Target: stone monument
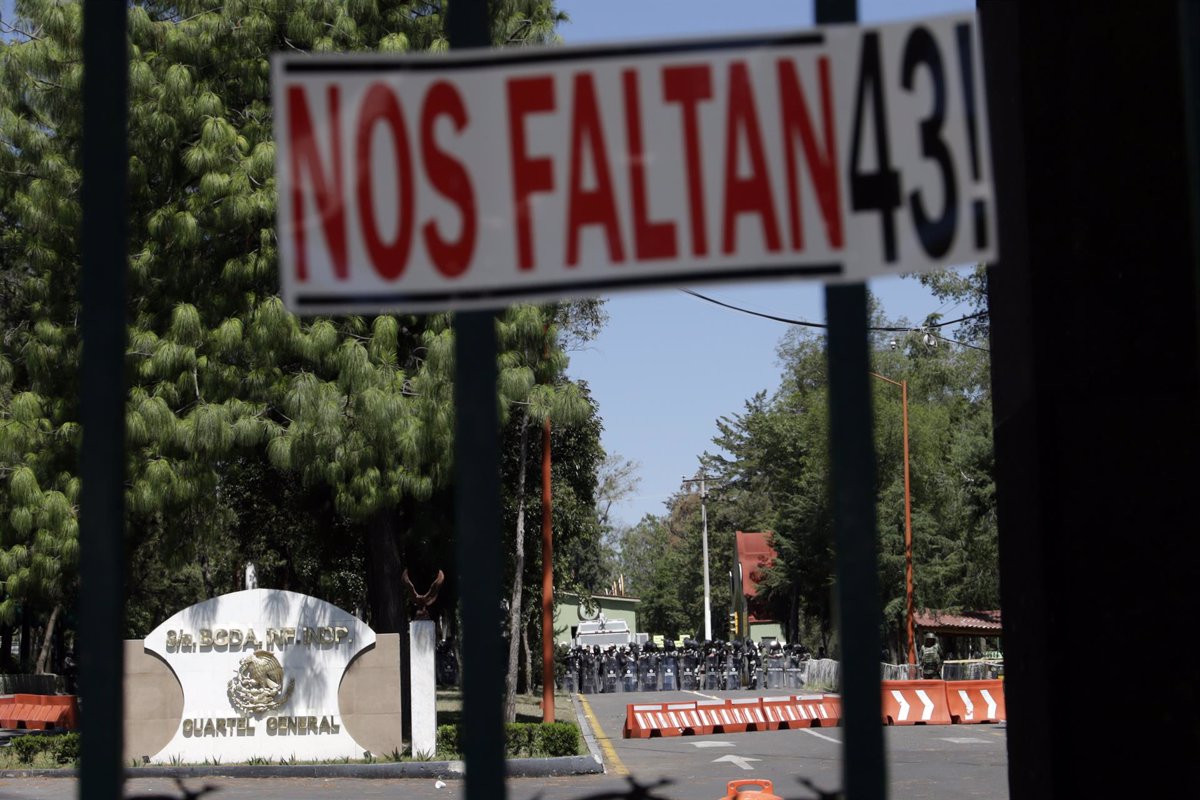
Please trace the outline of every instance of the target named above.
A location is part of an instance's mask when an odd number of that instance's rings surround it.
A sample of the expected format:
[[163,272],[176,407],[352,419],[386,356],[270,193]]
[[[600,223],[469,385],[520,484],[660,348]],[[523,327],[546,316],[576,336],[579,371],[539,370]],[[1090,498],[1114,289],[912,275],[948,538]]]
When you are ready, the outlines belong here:
[[173,671],[183,690],[183,719],[169,743],[149,759],[154,763],[214,761],[232,763],[256,758],[314,760],[363,757],[363,749],[344,728],[338,703],[338,688],[348,664],[363,650],[374,645],[377,636],[365,623],[336,606],[312,597],[282,590],[250,589],[213,598],[178,612],[146,636],[144,648],[163,660]]

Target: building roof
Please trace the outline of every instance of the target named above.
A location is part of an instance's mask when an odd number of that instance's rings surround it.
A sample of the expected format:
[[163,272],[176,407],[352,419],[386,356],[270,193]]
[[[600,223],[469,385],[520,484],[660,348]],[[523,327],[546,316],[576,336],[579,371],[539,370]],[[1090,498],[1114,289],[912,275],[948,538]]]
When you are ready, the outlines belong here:
[[742,568],[742,593],[748,597],[754,597],[757,593],[757,585],[762,579],[762,570],[776,559],[778,553],[769,545],[770,532],[748,532],[736,531],[735,536],[735,545],[738,559]]
[[914,613],[914,623],[916,627],[937,633],[978,636],[996,636],[1002,633],[1001,610],[968,611],[953,613],[932,609],[923,609]]

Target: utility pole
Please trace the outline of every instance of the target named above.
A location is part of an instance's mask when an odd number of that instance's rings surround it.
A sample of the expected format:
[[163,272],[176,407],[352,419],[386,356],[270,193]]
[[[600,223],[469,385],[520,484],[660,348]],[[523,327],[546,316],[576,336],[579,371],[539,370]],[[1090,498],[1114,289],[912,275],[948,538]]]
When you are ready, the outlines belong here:
[[707,475],[701,471],[699,478],[682,478],[682,483],[687,484],[698,483],[700,488],[702,523],[703,584],[704,594],[705,641],[712,641],[711,601],[710,590],[708,544],[706,507],[707,491]]

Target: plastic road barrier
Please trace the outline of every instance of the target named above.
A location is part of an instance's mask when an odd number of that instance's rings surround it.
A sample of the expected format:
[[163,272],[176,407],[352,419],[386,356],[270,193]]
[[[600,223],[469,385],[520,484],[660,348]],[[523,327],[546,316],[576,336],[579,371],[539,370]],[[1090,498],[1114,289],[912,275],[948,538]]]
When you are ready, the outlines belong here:
[[628,704],[622,734],[624,738],[643,738],[734,733],[756,731],[835,726],[840,723],[840,697],[833,695],[811,695],[767,698],[744,698],[671,703]]
[[78,728],[78,705],[75,695],[49,695],[15,694],[7,697],[0,697],[0,728],[9,729],[43,730],[60,729],[74,730]]
[[882,681],[882,712],[884,725],[947,725],[952,724],[947,699],[946,682],[939,680],[920,680],[916,681]]
[[978,680],[976,681],[950,681],[945,684],[950,716],[954,724],[973,723],[990,723],[1006,720],[1006,711],[1002,680]]

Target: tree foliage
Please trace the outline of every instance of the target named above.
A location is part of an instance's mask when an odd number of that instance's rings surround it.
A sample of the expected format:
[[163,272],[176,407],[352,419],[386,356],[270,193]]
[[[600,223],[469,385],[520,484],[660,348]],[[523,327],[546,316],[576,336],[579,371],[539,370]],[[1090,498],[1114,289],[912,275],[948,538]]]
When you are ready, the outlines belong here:
[[[827,358],[824,339],[796,329],[784,336],[779,349],[783,372],[780,388],[771,395],[761,392],[748,399],[741,412],[716,420],[715,451],[701,455],[701,467],[710,475],[708,512],[714,619],[723,619],[728,607],[734,531],[770,531],[778,557],[761,584],[763,598],[774,617],[784,622],[786,637],[828,647],[833,628],[834,548],[830,490]],[[979,316],[956,330],[955,341],[918,326],[906,334],[879,333],[873,337],[872,370],[893,381],[907,381],[915,599],[918,608],[977,609],[998,607],[997,546],[991,430],[992,420],[983,271],[935,274],[924,279],[943,299],[968,303]],[[703,615],[697,541],[700,525],[697,495],[682,493],[672,499],[667,516],[646,518],[620,538],[615,561],[626,572],[631,593],[642,597],[645,623],[653,632],[670,633],[682,618],[684,630],[698,630]],[[884,601],[879,620],[891,646],[901,649],[905,607],[903,420],[900,387],[872,378],[880,584]],[[875,327],[905,327],[873,309]],[[723,626],[714,625],[714,635],[725,636]]]
[[[450,567],[446,535],[451,477],[453,329],[448,315],[297,318],[278,299],[273,138],[268,57],[277,50],[397,52],[445,48],[444,3],[400,0],[228,0],[224,2],[136,2],[129,6],[129,254],[126,494],[130,558],[150,579],[130,584],[128,636],[142,635],[167,606],[238,587],[245,559],[257,560],[263,581],[326,595],[369,615],[380,631],[398,630],[405,613],[397,588],[401,561],[424,548],[422,560]],[[12,624],[20,612],[43,620],[54,606],[72,601],[78,567],[79,267],[82,12],[79,3],[18,0],[13,35],[0,44],[0,504],[0,624]],[[560,15],[549,0],[508,0],[492,3],[494,37],[509,44],[550,41]],[[522,370],[516,350],[501,354],[503,408],[520,399],[535,417],[566,407],[565,393],[542,393]],[[504,324],[526,325],[536,310],[515,309]]]

